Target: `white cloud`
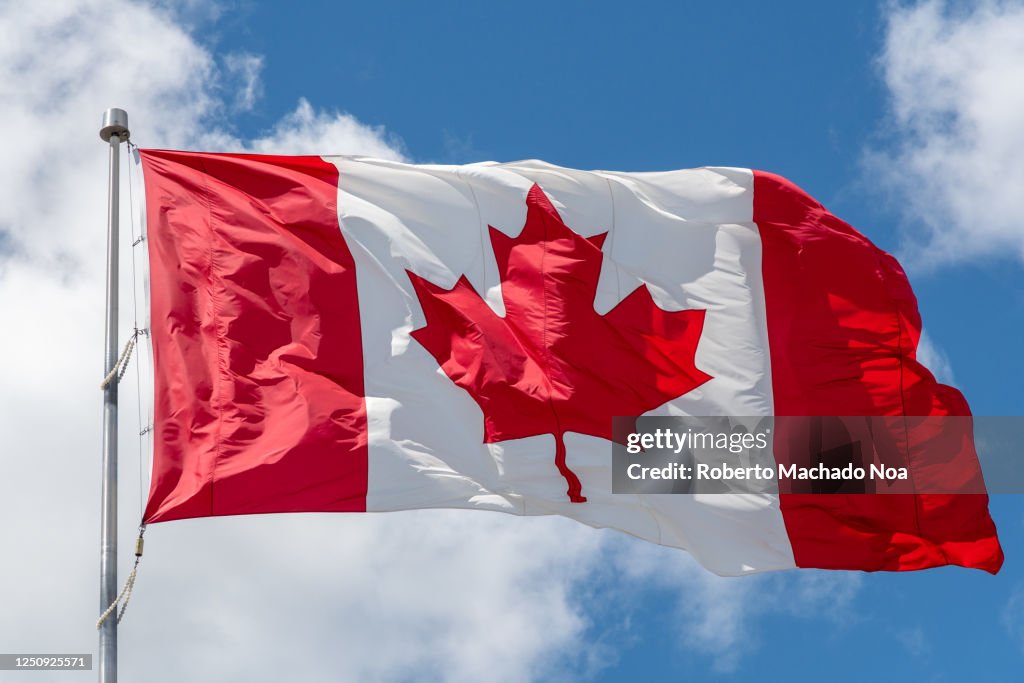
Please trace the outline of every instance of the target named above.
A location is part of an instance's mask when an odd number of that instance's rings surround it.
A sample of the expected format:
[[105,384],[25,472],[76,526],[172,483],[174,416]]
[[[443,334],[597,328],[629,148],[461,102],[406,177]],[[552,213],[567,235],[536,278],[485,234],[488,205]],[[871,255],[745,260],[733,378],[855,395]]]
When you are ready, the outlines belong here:
[[1002,621],[1010,639],[1024,652],[1024,584],[1018,584],[1011,593],[1002,614]]
[[[447,511],[425,511],[387,515],[288,515],[187,522],[152,527],[152,543],[122,637],[127,669],[148,680],[186,680],[190,671],[225,671],[241,680],[260,679],[263,671],[288,671],[293,681],[420,680],[473,681],[494,677],[510,681],[537,680],[575,669],[588,651],[583,642],[588,622],[568,593],[575,581],[586,575],[601,546],[597,534],[574,533],[579,528],[564,520],[515,520],[496,515],[476,515]],[[171,669],[153,677],[140,668],[159,654],[152,642],[172,644],[189,657],[167,656]]]
[[911,657],[919,658],[930,653],[931,649],[928,637],[924,629],[919,626],[901,628],[893,630],[893,636],[904,648]]
[[401,140],[389,134],[381,127],[371,127],[344,113],[317,111],[306,99],[300,99],[296,109],[281,119],[268,134],[252,141],[249,147],[252,151],[262,153],[312,154],[330,155],[337,154],[358,154],[387,159],[404,160]]
[[[226,123],[234,91],[248,104],[258,91],[254,61],[220,70],[218,60],[181,28],[172,12],[136,3],[90,0],[79,2],[6,2],[0,8],[0,121],[6,132],[0,189],[0,307],[7,322],[0,341],[5,367],[0,385],[0,494],[1,598],[0,641],[8,651],[95,651],[98,594],[99,421],[105,225],[106,152],[97,135],[101,112],[111,105],[129,111],[135,140],[144,146],[268,151],[357,153],[402,158],[395,139],[344,114],[319,111],[303,101],[260,140],[240,141]],[[586,614],[570,593],[600,557],[601,533],[553,520],[517,520],[491,515],[428,512],[383,516],[298,516],[216,519],[153,526],[129,615],[121,630],[121,668],[125,680],[262,680],[268,671],[287,671],[297,680],[478,680],[495,674],[508,682],[544,678],[587,663]],[[121,578],[126,574],[138,508],[134,372],[122,386],[121,485]],[[124,236],[122,278],[128,283],[131,250]],[[123,306],[122,329],[130,327],[131,313]]]
[[233,80],[237,81],[237,88],[234,98],[234,108],[238,111],[250,111],[262,95],[262,84],[260,77],[263,66],[263,58],[249,53],[240,52],[228,54],[224,58],[224,67]]
[[[100,115],[110,105],[129,111],[135,141],[144,146],[300,153],[350,153],[404,159],[399,140],[344,113],[318,110],[306,100],[256,140],[239,140],[226,119],[234,106],[255,104],[259,89],[257,56],[234,68],[197,43],[171,8],[111,0],[25,0],[0,4],[0,122],[6,130],[4,163],[0,168],[0,307],[8,323],[0,339],[4,368],[0,391],[0,541],[6,557],[0,568],[4,619],[0,619],[0,641],[8,652],[94,652],[98,595],[99,421],[105,225],[106,153],[97,135]],[[635,542],[558,519],[524,519],[479,513],[428,511],[385,515],[300,515],[196,520],[152,526],[133,602],[121,630],[121,669],[126,680],[262,680],[271,671],[287,671],[294,680],[547,680],[582,676],[614,658],[587,603],[575,594],[593,578],[649,552],[666,562],[630,570],[641,584],[663,574],[665,563],[680,570],[666,588],[680,593],[679,618],[699,649],[725,662],[728,645],[751,635],[752,618],[784,608],[778,603],[748,611],[754,583],[713,578],[678,551],[656,550]],[[126,574],[140,508],[137,482],[146,465],[137,459],[134,371],[121,388],[121,578]],[[131,249],[123,236],[122,282],[129,282]],[[127,233],[128,186],[122,177],[123,218]],[[122,339],[132,324],[127,305],[122,315]],[[804,577],[784,580],[799,594]],[[856,588],[844,574],[833,581]]]
[[742,660],[756,652],[761,646],[758,627],[761,618],[770,615],[822,620],[828,627],[838,630],[859,619],[854,604],[863,582],[863,575],[856,573],[817,571],[771,574],[759,574],[735,578],[719,577],[704,571],[690,556],[655,546],[636,546],[616,555],[616,562],[625,576],[635,581],[646,582],[676,594],[675,614],[679,628],[679,647],[710,655],[715,670],[732,673]]
[[919,362],[929,369],[939,382],[948,385],[955,385],[955,379],[951,363],[946,353],[936,345],[927,332],[923,330],[917,349],[917,358]]
[[1024,129],[1020,117],[1024,104],[1024,5],[1018,2],[983,1],[966,6],[933,0],[911,5],[891,5],[886,36],[880,63],[890,98],[894,148],[869,152],[868,165],[875,183],[894,190],[894,199],[901,205],[909,227],[901,258],[912,266],[926,268],[945,263],[996,256],[1024,259],[1024,192]]

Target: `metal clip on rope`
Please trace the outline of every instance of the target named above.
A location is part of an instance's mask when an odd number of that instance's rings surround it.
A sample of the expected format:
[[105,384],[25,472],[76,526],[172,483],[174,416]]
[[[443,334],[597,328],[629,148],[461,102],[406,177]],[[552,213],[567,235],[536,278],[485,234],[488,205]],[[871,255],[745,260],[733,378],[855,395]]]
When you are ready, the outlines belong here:
[[145,525],[141,525],[139,531],[139,535],[136,542],[135,559],[133,567],[121,591],[110,606],[101,614],[96,624],[96,629],[99,630],[104,622],[112,615],[117,608],[118,604],[121,603],[121,607],[116,618],[118,624],[120,624],[123,618],[127,608],[132,590],[136,579],[138,567],[143,554]]

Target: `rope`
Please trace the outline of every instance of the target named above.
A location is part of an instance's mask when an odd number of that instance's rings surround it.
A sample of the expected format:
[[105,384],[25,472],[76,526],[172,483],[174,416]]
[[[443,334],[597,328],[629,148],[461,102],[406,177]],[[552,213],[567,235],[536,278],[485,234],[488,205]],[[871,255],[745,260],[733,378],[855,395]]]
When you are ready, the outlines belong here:
[[145,530],[145,526],[141,526],[138,539],[137,539],[134,565],[121,591],[108,608],[101,614],[96,623],[96,629],[100,630],[103,624],[115,611],[121,602],[121,607],[117,614],[116,619],[117,623],[120,624],[125,614],[136,579],[138,567],[142,556],[144,543],[143,538]]
[[[138,294],[139,284],[136,265],[136,247],[144,244],[144,236],[140,225],[137,237],[136,214],[136,209],[134,200],[133,179],[139,147],[130,141],[127,145],[129,160],[127,167],[129,198],[129,210],[132,242],[131,246],[133,321],[133,328],[139,330],[139,324],[138,319],[139,315]],[[143,428],[142,387],[140,361],[135,362],[136,377],[135,388],[136,388],[137,424],[140,429],[138,437],[138,473],[139,514],[142,518],[145,508],[145,493],[146,487],[144,482],[145,468],[143,452],[144,436],[148,427]],[[142,335],[146,333],[145,329],[141,331]]]
[[136,344],[140,331],[136,328],[128,340],[120,356],[110,371],[103,380],[100,385],[101,390],[105,390],[111,383],[115,381],[119,383],[123,377],[127,369],[127,363]]

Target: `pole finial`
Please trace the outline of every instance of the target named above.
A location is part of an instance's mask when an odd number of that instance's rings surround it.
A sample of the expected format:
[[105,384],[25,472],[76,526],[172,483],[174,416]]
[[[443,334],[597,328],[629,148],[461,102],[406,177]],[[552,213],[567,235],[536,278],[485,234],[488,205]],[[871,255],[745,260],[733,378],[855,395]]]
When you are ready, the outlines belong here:
[[113,135],[117,135],[120,142],[126,141],[130,137],[130,132],[128,126],[128,115],[123,109],[117,108],[110,108],[105,111],[103,117],[102,127],[99,132],[101,139],[108,143]]

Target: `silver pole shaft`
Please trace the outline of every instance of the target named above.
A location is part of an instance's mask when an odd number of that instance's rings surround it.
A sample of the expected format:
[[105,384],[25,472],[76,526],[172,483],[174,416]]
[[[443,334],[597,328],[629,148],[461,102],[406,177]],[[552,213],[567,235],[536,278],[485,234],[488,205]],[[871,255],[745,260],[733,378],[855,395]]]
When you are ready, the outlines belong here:
[[[100,568],[100,608],[101,612],[111,604],[117,595],[117,425],[118,385],[116,378],[104,389],[103,416],[103,446],[102,458]],[[106,310],[104,377],[113,369],[118,357],[119,230],[119,159],[120,143],[128,138],[127,115],[120,109],[110,109],[104,116],[104,126],[99,135],[109,143],[108,230],[107,239]],[[115,611],[100,627],[98,669],[100,683],[117,683],[117,620]]]

